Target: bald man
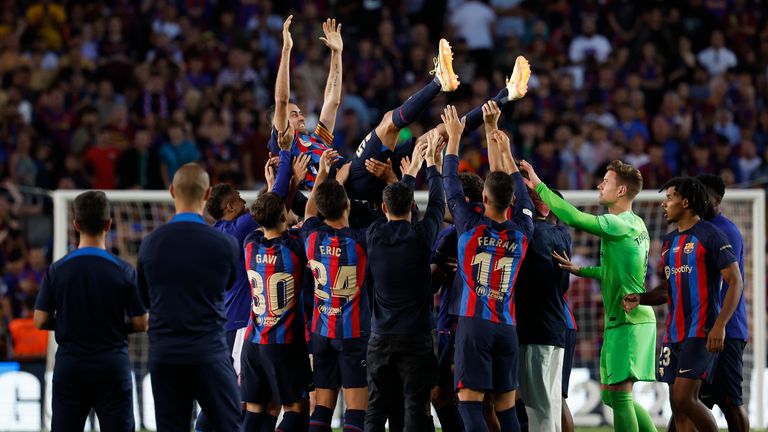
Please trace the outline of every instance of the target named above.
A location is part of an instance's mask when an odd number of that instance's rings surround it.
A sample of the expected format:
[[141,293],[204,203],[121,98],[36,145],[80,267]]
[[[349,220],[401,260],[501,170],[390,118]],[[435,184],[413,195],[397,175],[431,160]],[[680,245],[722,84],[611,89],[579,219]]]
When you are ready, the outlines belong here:
[[187,163],[175,172],[170,190],[175,205],[176,213],[169,223],[155,230],[144,239],[140,247],[137,265],[138,284],[144,300],[150,309],[149,332],[149,368],[155,405],[155,414],[158,431],[190,431],[193,401],[197,401],[208,417],[214,429],[218,431],[235,431],[239,429],[240,417],[240,396],[225,337],[225,292],[233,283],[236,276],[240,249],[233,238],[207,225],[202,216],[206,201],[211,193],[208,174],[198,165]]

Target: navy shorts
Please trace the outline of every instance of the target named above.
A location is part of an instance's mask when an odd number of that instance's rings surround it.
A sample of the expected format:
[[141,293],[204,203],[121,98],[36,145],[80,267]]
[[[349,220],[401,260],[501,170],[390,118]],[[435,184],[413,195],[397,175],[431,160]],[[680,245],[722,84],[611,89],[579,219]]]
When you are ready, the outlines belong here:
[[492,391],[499,393],[515,390],[518,386],[517,376],[519,356],[519,347],[515,326],[494,323],[478,318],[459,317],[456,332],[454,366],[454,389],[467,388],[480,391]]
[[743,354],[747,341],[735,339],[725,339],[723,352],[718,354],[714,375],[711,384],[707,383],[702,384],[699,395],[700,399],[710,410],[715,404],[719,405],[726,404],[737,406],[743,405]]
[[366,358],[368,341],[367,337],[344,339],[332,339],[312,333],[310,342],[313,359],[313,375],[315,387],[327,389],[350,388],[367,387],[367,365]]
[[392,152],[384,146],[374,130],[372,130],[359,145],[356,151],[356,155],[351,158],[351,163],[348,180],[345,184],[345,188],[349,199],[366,200],[377,202],[381,201],[381,193],[386,184],[368,171],[365,166],[365,160],[373,158],[383,162],[392,157]]
[[84,375],[77,379],[70,377],[59,379],[54,373],[52,397],[52,431],[75,431],[84,429],[86,420],[92,408],[96,413],[102,431],[135,431],[134,422],[132,382],[130,376],[116,379]]
[[245,341],[241,357],[241,391],[243,402],[265,404],[274,399],[283,405],[291,404],[307,398],[312,388],[311,373],[308,354],[303,344],[257,344]]
[[562,396],[567,399],[568,397],[569,382],[574,359],[577,337],[577,331],[573,329],[565,329],[565,340],[564,355],[562,375]]
[[672,385],[677,377],[691,379],[699,379],[706,382],[710,382],[714,373],[717,355],[706,350],[706,338],[687,338],[680,342],[663,344],[658,362],[657,379]]
[[437,333],[437,385],[443,388],[453,388],[454,383],[453,376],[453,367],[455,340],[455,332],[442,331]]

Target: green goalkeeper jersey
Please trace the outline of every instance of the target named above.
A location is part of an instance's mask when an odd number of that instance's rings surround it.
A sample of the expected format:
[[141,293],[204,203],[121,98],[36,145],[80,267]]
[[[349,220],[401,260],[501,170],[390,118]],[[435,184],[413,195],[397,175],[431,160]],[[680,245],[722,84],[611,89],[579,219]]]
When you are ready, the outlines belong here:
[[543,182],[536,186],[536,191],[557,217],[570,226],[601,237],[600,260],[599,266],[581,267],[580,276],[597,279],[601,282],[605,314],[605,328],[615,327],[626,323],[634,324],[655,322],[655,314],[650,306],[639,306],[629,313],[623,311],[622,300],[626,294],[646,292],[644,284],[647,267],[650,241],[647,229],[642,219],[629,210],[618,215],[606,214],[597,216],[582,212],[572,205],[555,194]]

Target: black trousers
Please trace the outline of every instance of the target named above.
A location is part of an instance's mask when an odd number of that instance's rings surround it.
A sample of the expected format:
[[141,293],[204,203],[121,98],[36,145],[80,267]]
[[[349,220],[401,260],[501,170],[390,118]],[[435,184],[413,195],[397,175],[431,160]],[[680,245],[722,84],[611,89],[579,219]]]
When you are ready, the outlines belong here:
[[369,404],[365,420],[365,432],[384,432],[387,418],[391,415],[402,411],[392,406],[399,401],[404,407],[404,431],[434,431],[433,421],[429,411],[430,393],[436,382],[436,360],[434,354],[432,337],[429,333],[409,335],[379,335],[374,333],[370,336],[367,354]]
[[181,365],[177,364],[150,364],[151,381],[155,405],[155,414],[158,432],[190,431],[193,401],[197,400],[215,431],[236,431],[240,429],[241,413],[240,393],[230,357],[221,360],[209,363]]

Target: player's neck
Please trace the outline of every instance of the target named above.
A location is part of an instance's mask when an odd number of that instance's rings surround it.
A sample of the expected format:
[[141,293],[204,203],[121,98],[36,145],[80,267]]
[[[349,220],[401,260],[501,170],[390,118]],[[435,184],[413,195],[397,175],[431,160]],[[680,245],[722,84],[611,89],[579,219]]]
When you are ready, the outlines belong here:
[[700,221],[700,217],[694,214],[690,214],[683,217],[677,222],[678,231],[682,232],[686,231],[692,227]]
[[180,201],[181,200],[176,200],[175,204],[176,214],[185,213],[194,213],[198,214],[202,216],[205,204],[205,202],[200,203],[196,204],[192,204]]
[[106,235],[93,236],[85,234],[81,232],[79,241],[78,248],[93,247],[102,249],[106,249]]
[[345,216],[335,220],[326,220],[325,223],[333,228],[337,229],[341,229],[349,226],[348,220]]
[[627,200],[621,199],[615,203],[608,206],[608,210],[610,214],[617,215],[629,211],[631,211],[632,207],[632,202]]
[[485,210],[485,216],[498,223],[503,223],[507,221],[506,212],[506,208],[502,213],[492,208],[492,206],[487,206]]
[[264,238],[268,240],[269,240],[281,237],[286,231],[286,227],[282,226],[284,227],[280,227],[272,229],[264,229]]

